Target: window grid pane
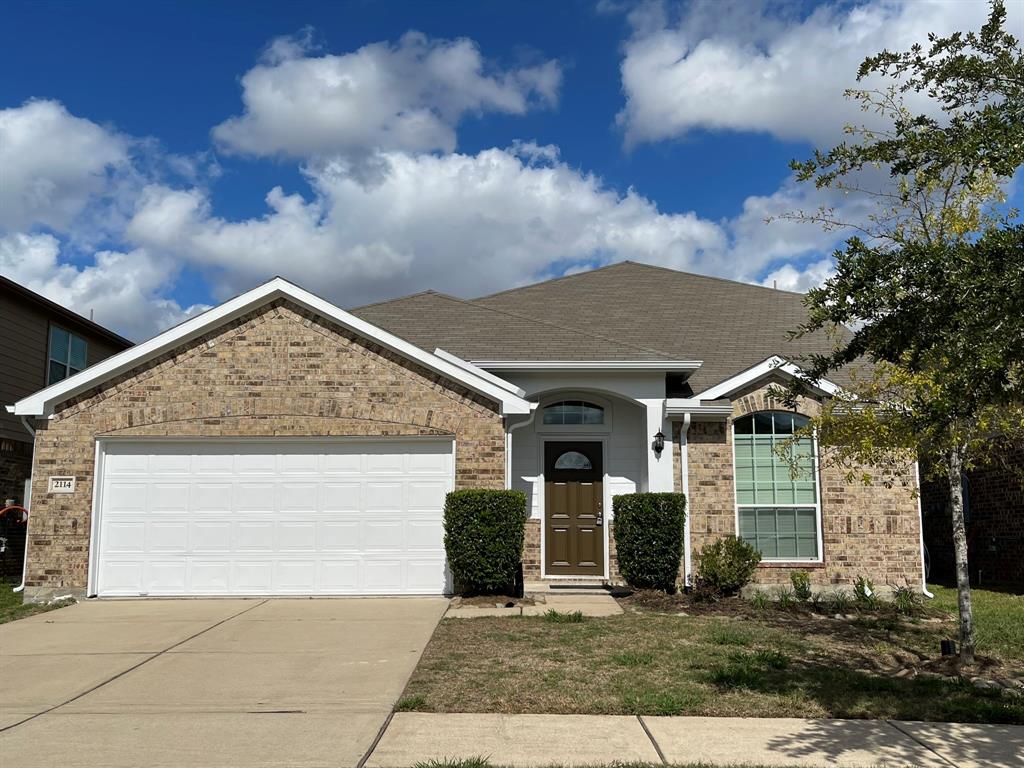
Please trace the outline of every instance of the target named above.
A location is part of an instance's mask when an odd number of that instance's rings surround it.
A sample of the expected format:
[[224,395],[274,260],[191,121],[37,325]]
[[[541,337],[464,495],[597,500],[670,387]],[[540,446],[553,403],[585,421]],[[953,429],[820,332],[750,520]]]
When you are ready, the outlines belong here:
[[582,401],[564,401],[544,407],[543,423],[557,425],[599,425],[604,423],[604,412],[603,408],[595,404]]
[[775,453],[776,446],[790,439],[794,432],[807,424],[806,417],[786,412],[761,412],[734,421],[734,444],[736,499],[738,505],[739,537],[756,547],[766,559],[800,560],[818,558],[817,533],[817,511],[813,506],[817,500],[812,441],[803,437],[791,447],[791,456],[796,459],[797,473],[793,478],[789,463]]

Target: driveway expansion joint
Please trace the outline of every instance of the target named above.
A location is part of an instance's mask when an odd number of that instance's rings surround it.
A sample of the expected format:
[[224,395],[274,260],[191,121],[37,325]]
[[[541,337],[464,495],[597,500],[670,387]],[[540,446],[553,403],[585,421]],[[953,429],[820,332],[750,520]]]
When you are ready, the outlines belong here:
[[266,603],[268,599],[263,599],[256,604],[228,617],[220,620],[200,631],[186,638],[150,655],[146,658],[108,678],[80,693],[66,700],[17,722],[0,728],[0,733],[8,731],[50,713],[76,701],[141,667],[153,660],[194,639]]

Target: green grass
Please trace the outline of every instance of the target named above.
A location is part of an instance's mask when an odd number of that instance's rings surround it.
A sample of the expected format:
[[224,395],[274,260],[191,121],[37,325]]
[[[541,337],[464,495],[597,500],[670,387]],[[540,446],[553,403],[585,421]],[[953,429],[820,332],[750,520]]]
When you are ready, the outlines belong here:
[[[999,689],[982,689],[965,682],[929,674],[942,638],[956,636],[955,620],[935,618],[934,611],[922,617],[863,614],[845,621],[794,610],[756,609],[739,601],[680,617],[674,611],[630,610],[620,616],[567,621],[550,617],[502,617],[441,621],[405,691],[418,711],[652,715],[837,717],[1007,723],[1024,723],[1024,697]],[[1004,674],[1024,674],[1020,651],[1021,616],[1016,603],[997,593],[977,591],[981,649]],[[918,674],[895,675],[913,668]]]
[[[972,602],[977,638],[978,652],[987,655],[997,655],[1007,659],[1024,661],[1024,596],[981,589],[972,589]],[[945,587],[930,585],[929,590],[935,594],[935,599],[929,603],[953,616],[957,616],[957,590]]]
[[74,600],[68,600],[45,604],[23,603],[22,593],[15,593],[11,591],[15,585],[0,583],[0,624],[53,610],[74,604]]

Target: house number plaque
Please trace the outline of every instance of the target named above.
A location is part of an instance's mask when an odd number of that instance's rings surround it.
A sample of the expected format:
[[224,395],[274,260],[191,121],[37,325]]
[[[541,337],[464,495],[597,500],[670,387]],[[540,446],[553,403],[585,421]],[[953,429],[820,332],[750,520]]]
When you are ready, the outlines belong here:
[[74,476],[50,476],[48,484],[48,489],[50,493],[71,493],[75,491],[76,479]]

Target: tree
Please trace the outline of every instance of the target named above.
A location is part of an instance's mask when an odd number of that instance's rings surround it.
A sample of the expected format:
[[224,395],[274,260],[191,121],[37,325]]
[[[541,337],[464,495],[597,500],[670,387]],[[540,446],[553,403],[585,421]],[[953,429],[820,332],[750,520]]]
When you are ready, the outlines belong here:
[[[859,464],[898,463],[920,457],[949,482],[957,569],[961,661],[973,664],[975,645],[961,485],[962,470],[994,459],[1001,441],[1024,439],[1024,229],[1015,223],[1017,212],[1003,210],[1003,185],[1024,160],[1024,55],[1016,39],[1004,31],[1005,9],[1002,0],[993,0],[989,19],[980,32],[930,38],[928,51],[917,45],[902,54],[885,51],[863,61],[857,80],[878,73],[897,81],[885,91],[852,90],[847,92],[889,124],[883,129],[847,128],[857,142],[844,143],[793,166],[798,178],[824,188],[865,195],[877,203],[866,222],[847,222],[828,207],[811,214],[798,212],[786,218],[833,227],[850,226],[859,233],[836,252],[836,275],[807,295],[808,321],[797,332],[797,336],[824,328],[843,328],[831,353],[807,358],[805,379],[791,387],[787,397],[795,398],[808,383],[867,360],[867,373],[853,373],[845,393],[833,399],[810,425],[834,462],[847,465],[851,477]],[[929,94],[943,109],[940,118],[913,113],[902,98],[910,91]],[[870,187],[883,171],[885,183]]]

